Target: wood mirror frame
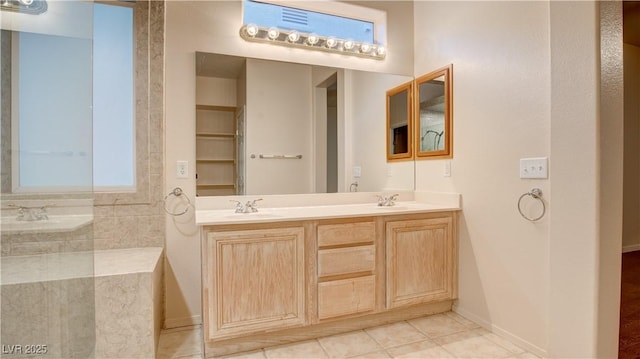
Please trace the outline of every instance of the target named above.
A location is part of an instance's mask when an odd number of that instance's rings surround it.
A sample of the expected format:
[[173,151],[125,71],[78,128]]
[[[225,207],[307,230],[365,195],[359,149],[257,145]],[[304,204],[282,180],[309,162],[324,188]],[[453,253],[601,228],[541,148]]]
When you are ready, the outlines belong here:
[[[414,85],[416,93],[414,107],[414,138],[416,159],[429,159],[452,158],[453,142],[452,105],[452,64],[416,78]],[[432,124],[427,123],[427,116],[430,109]]]
[[386,140],[387,162],[413,160],[413,114],[412,110],[413,106],[413,82],[408,82],[387,91],[386,94]]

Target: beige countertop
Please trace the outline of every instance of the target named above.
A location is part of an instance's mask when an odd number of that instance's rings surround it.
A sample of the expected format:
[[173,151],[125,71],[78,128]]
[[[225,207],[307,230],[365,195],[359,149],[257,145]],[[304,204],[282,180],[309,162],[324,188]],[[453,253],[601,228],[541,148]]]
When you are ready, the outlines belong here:
[[225,209],[215,208],[204,208],[196,206],[195,224],[202,226],[211,225],[246,224],[253,223],[278,222],[302,220],[309,220],[371,216],[407,214],[461,210],[459,195],[452,196],[450,201],[435,201],[438,203],[430,203],[426,201],[404,200],[398,201],[392,206],[378,206],[377,202],[333,204],[268,207],[266,200],[258,203],[258,212],[250,213],[235,213],[235,207],[229,203]]

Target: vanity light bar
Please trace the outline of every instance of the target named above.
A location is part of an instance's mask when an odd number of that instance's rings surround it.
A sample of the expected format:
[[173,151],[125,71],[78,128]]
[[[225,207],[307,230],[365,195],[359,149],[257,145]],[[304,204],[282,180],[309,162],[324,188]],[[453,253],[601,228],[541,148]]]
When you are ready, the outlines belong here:
[[386,50],[384,46],[376,44],[371,44],[364,42],[358,42],[348,39],[343,39],[332,37],[321,36],[313,33],[308,34],[299,32],[295,30],[285,30],[272,27],[266,28],[251,24],[241,26],[240,35],[246,41],[269,43],[279,45],[310,49],[350,55],[381,60],[385,58],[386,54]]

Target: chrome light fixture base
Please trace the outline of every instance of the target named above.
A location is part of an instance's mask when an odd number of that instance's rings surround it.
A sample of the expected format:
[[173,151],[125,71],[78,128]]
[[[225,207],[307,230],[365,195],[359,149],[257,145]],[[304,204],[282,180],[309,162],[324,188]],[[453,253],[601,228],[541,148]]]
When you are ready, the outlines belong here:
[[386,55],[386,50],[383,46],[378,44],[362,43],[348,39],[338,39],[340,38],[322,36],[312,33],[310,34],[299,32],[295,30],[289,30],[270,28],[266,28],[251,24],[241,26],[240,35],[246,41],[266,43],[277,45],[309,49],[349,55],[379,60],[383,60]]

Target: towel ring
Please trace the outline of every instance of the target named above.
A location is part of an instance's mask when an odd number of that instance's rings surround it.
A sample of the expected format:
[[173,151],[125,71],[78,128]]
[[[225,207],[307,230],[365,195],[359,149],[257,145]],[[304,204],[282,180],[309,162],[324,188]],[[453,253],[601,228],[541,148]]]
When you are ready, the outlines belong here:
[[[180,187],[176,187],[169,193],[164,197],[164,209],[166,213],[172,216],[180,216],[185,214],[188,212],[190,205],[191,207],[191,202],[189,198],[183,191]],[[167,200],[170,196],[179,197],[183,196],[186,198],[187,202],[185,209],[181,212],[170,212],[167,208]]]
[[[546,207],[543,199],[542,198],[542,190],[538,188],[534,188],[528,192],[523,194],[519,197],[518,204],[518,210],[521,216],[525,219],[531,222],[535,222],[543,218],[546,212]],[[529,196],[540,201],[542,205],[542,213],[538,217],[532,218],[526,216],[523,212],[521,208],[521,203],[524,197]]]

